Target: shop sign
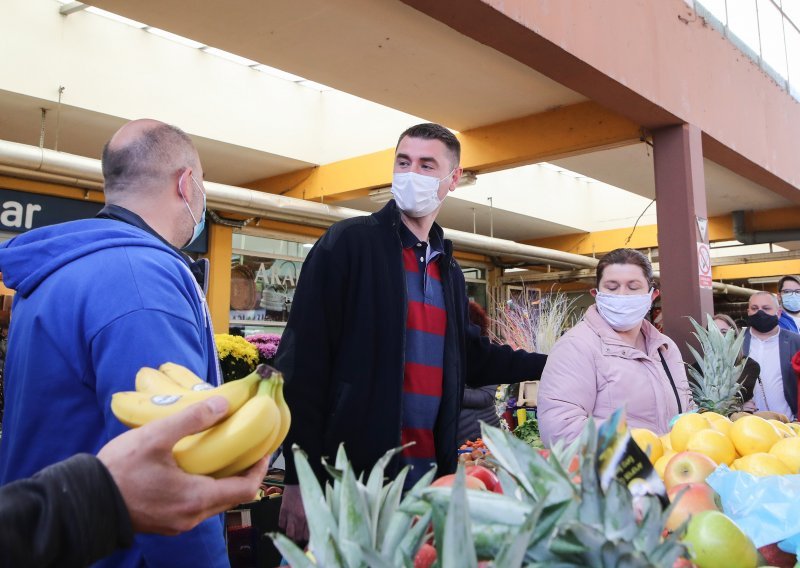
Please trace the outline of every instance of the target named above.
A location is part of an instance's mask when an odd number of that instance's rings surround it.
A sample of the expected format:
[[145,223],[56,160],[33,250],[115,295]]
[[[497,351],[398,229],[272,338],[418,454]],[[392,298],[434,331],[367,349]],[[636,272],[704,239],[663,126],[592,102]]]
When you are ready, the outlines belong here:
[[16,191],[12,190],[0,189],[0,231],[25,232],[32,229],[72,220],[94,217],[104,205],[99,203]]
[[[4,189],[0,189],[0,231],[17,232],[21,233],[29,230],[59,223],[93,217],[103,208],[104,204],[91,201],[85,201],[53,196],[30,193]],[[208,246],[208,228],[206,227],[196,241],[184,249],[189,252],[206,253]]]

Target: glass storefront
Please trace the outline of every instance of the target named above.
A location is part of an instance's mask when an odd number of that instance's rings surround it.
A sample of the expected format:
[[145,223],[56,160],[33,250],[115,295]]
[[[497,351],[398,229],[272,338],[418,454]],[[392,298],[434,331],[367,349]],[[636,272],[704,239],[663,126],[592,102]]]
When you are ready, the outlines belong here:
[[[290,313],[297,283],[301,273],[304,260],[311,248],[312,243],[285,239],[235,233],[233,237],[233,253],[231,263],[231,293],[229,317],[230,333],[248,336],[258,333],[282,333]],[[468,297],[483,306],[487,306],[486,268],[466,266],[462,268],[466,283]]]
[[282,333],[289,316],[296,287],[301,271],[303,261],[311,247],[310,243],[241,234],[233,234],[233,253],[231,263],[231,297],[229,322],[231,333],[241,333],[246,336],[258,333]]

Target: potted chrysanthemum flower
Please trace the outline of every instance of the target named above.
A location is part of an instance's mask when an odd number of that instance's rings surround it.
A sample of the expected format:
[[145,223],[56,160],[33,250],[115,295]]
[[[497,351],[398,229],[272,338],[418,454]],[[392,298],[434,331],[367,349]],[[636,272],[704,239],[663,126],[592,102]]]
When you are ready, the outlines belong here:
[[247,337],[246,340],[257,348],[259,356],[259,363],[264,363],[269,365],[273,365],[273,361],[279,345],[281,337],[280,335],[268,333],[263,333],[261,334],[255,334]]
[[248,375],[255,369],[259,362],[259,354],[256,347],[241,337],[228,334],[216,334],[215,336],[220,364],[224,382],[242,378]]

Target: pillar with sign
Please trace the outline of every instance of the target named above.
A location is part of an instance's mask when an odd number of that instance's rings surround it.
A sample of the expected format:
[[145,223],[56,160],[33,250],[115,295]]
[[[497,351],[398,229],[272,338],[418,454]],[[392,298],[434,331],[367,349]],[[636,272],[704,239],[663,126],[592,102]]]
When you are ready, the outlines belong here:
[[713,313],[711,263],[707,230],[707,211],[705,189],[701,133],[695,125],[683,124],[653,131],[655,184],[656,192],[659,260],[664,332],[677,343],[687,362],[691,362],[692,358],[686,346],[687,342],[695,343],[687,315],[704,322],[706,313]]

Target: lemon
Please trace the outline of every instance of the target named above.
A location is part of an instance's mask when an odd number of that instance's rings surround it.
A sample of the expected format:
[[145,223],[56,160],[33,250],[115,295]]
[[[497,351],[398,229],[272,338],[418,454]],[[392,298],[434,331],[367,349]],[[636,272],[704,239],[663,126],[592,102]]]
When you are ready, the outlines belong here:
[[733,464],[736,470],[746,472],[758,476],[781,475],[791,474],[792,472],[779,458],[772,454],[761,452],[746,455],[734,461]]
[[782,438],[775,427],[763,418],[753,415],[741,418],[734,422],[729,435],[737,451],[740,455],[745,456],[756,453],[768,452],[772,445]]
[[[672,450],[673,450],[671,443],[670,437],[670,433],[668,433],[663,435],[659,438],[661,441],[663,450],[666,451],[667,449]],[[800,424],[797,425],[800,426]]]
[[800,423],[796,422],[791,422],[786,425],[789,427],[797,434],[800,435]]
[[775,456],[783,462],[789,469],[793,473],[800,473],[800,437],[796,437],[782,439],[775,443],[769,451],[769,453]]
[[663,455],[655,462],[653,466],[656,472],[663,481],[664,475],[665,469],[668,463],[672,456]]
[[717,465],[722,464],[730,465],[736,458],[736,451],[733,444],[726,435],[710,428],[695,433],[690,438],[687,444],[687,450],[701,453],[712,459]]
[[678,452],[685,451],[689,438],[695,433],[710,427],[709,421],[701,415],[696,413],[687,413],[679,416],[672,428],[670,435],[671,444],[673,449]]
[[645,452],[652,463],[655,463],[663,454],[663,447],[658,435],[651,431],[645,428],[635,428],[631,430],[631,435],[633,439],[641,449]]
[[779,432],[783,438],[789,437],[793,437],[797,435],[795,431],[786,424],[778,420],[772,419],[766,420],[775,427]]
[[711,429],[715,430],[722,433],[727,436],[729,436],[731,429],[733,425],[733,422],[726,418],[714,420],[711,423]]
[[727,418],[726,417],[718,413],[711,411],[707,411],[709,412],[704,412],[700,414],[710,422],[711,423],[719,419]]

